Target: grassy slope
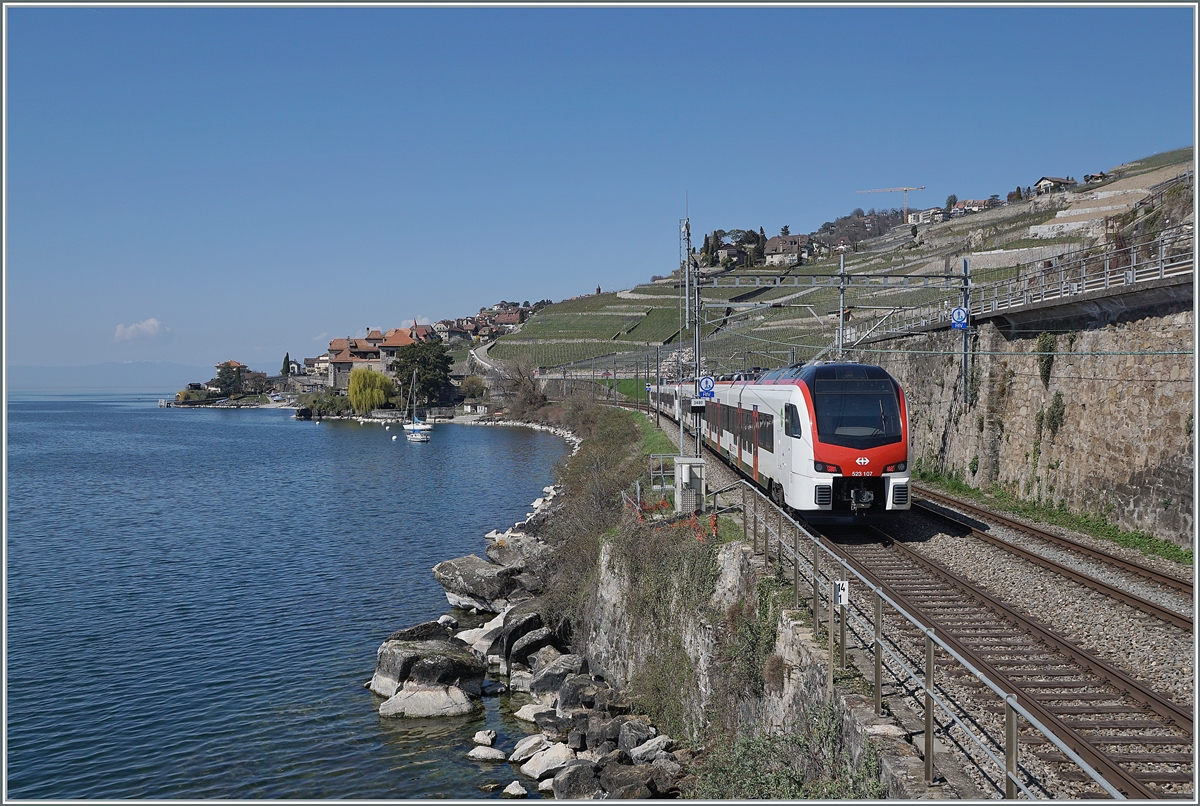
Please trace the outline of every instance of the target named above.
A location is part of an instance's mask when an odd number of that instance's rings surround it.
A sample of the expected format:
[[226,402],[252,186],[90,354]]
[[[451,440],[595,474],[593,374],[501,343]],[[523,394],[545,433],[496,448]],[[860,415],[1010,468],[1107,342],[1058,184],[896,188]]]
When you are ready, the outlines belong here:
[[[630,289],[635,298],[622,298],[614,292],[583,296],[551,305],[529,321],[518,335],[501,338],[490,354],[499,359],[517,359],[548,367],[618,353],[645,358],[646,350],[633,342],[690,345],[690,332],[679,333],[678,288],[661,284],[646,284]],[[793,350],[798,358],[810,357],[833,341],[838,295],[836,288],[804,286],[779,288],[725,287],[704,290],[705,301],[726,301],[737,297],[753,303],[777,302],[788,307],[766,309],[726,319],[721,308],[706,308],[706,337],[719,329],[717,336],[705,342],[705,353],[718,371],[779,364],[789,359]],[[1063,239],[1028,239],[1028,227],[1054,217],[1054,210],[1031,210],[1028,203],[1017,204],[921,228],[922,244],[903,239],[884,249],[873,250],[873,241],[864,241],[861,250],[844,255],[845,270],[855,274],[871,272],[941,274],[945,255],[963,250],[971,233],[982,233],[984,250],[1056,243]],[[879,288],[847,292],[847,306],[862,307],[930,304],[957,297],[957,290],[937,288]],[[723,278],[751,274],[767,275],[828,274],[837,273],[843,260],[836,255],[799,267],[759,267],[726,273]],[[1192,158],[1191,147],[1153,155],[1113,169],[1131,175],[1186,162]],[[979,280],[997,280],[1012,272],[1013,268],[990,269]],[[772,322],[794,319],[787,328],[770,327]],[[534,340],[575,340],[571,343],[527,343]],[[869,319],[873,314],[865,311],[856,319]]]

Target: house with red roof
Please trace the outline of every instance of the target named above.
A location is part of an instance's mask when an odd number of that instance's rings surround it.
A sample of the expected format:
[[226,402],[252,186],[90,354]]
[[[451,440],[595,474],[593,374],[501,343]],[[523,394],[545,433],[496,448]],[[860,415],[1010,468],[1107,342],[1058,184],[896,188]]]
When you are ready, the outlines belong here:
[[354,338],[348,337],[344,339],[335,339],[330,341],[328,353],[330,370],[329,385],[335,389],[348,389],[349,375],[355,367],[363,366],[378,371],[383,371],[384,367],[380,357],[381,350],[380,346],[374,345],[366,338]]
[[245,381],[248,366],[235,360],[230,360],[217,364],[215,367],[219,374],[222,368],[229,367],[235,370],[237,374],[237,380],[239,384]]

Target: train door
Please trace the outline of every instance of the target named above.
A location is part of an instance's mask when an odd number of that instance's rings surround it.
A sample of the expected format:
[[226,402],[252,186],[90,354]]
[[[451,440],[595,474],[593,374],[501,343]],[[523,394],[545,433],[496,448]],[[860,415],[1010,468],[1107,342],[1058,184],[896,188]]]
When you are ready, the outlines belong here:
[[720,400],[712,400],[713,416],[710,423],[710,439],[714,444],[717,451],[719,452],[721,447],[720,443],[722,431],[721,425],[722,421],[722,414]]
[[775,434],[775,448],[778,471],[778,482],[786,489],[791,485],[792,455],[792,446],[790,436],[789,408],[794,409],[791,404],[785,404],[780,410],[776,422],[780,424],[780,431]]
[[758,405],[754,404],[751,414],[751,427],[753,451],[752,454],[752,477],[756,484],[759,480],[759,434],[758,430],[759,418]]

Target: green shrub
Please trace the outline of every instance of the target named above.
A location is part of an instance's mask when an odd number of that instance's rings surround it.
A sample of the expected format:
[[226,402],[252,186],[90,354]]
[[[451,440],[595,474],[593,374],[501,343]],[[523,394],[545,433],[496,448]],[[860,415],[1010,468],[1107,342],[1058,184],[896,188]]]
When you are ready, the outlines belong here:
[[1065,410],[1065,403],[1061,392],[1056,392],[1052,401],[1046,413],[1045,419],[1045,423],[1050,433],[1051,440],[1053,440],[1064,422]]
[[777,800],[828,799],[880,799],[886,794],[877,750],[869,742],[860,759],[853,760],[843,740],[843,718],[836,706],[827,703],[810,708],[804,724],[795,726],[790,733],[740,738],[716,742],[695,766],[693,783],[684,792],[685,797],[699,799],[773,799]]
[[310,408],[316,417],[328,416],[342,416],[351,413],[352,406],[347,396],[338,394],[332,390],[326,390],[320,393],[312,393],[301,395],[297,400],[298,408]]
[[1014,492],[997,483],[982,491],[964,484],[954,477],[927,470],[921,472],[914,466],[914,475],[922,482],[939,487],[949,493],[985,503],[991,509],[1018,515],[1031,521],[1061,526],[1114,542],[1122,546],[1136,549],[1148,555],[1158,556],[1180,563],[1189,565],[1193,563],[1194,553],[1171,542],[1155,538],[1143,532],[1124,530],[1107,519],[1106,514],[1111,514],[1111,503],[1108,513],[1079,513],[1069,510],[1064,499],[1055,505],[1051,502],[1019,500]]
[[1040,376],[1044,386],[1048,388],[1054,360],[1054,354],[1056,343],[1055,334],[1047,332],[1040,332],[1036,339],[1036,350],[1038,354],[1038,363]]

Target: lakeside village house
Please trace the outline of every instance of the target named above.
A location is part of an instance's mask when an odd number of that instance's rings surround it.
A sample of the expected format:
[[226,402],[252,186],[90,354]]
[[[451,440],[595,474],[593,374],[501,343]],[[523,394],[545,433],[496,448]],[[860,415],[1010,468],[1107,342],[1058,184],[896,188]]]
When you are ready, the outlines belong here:
[[[392,328],[384,332],[369,327],[364,338],[347,337],[330,340],[327,353],[301,361],[289,360],[289,375],[268,376],[263,372],[254,372],[240,362],[232,360],[215,365],[218,373],[227,365],[237,372],[239,382],[244,385],[259,378],[275,389],[301,393],[320,392],[328,388],[348,390],[350,372],[356,367],[363,366],[391,375],[390,365],[399,348],[412,344],[437,341],[453,346],[463,343],[481,343],[510,332],[528,318],[531,308],[510,303],[499,303],[488,308],[482,308],[476,316],[442,320],[431,325],[415,324],[407,328]],[[189,383],[188,390],[219,392],[215,379],[206,384]]]

